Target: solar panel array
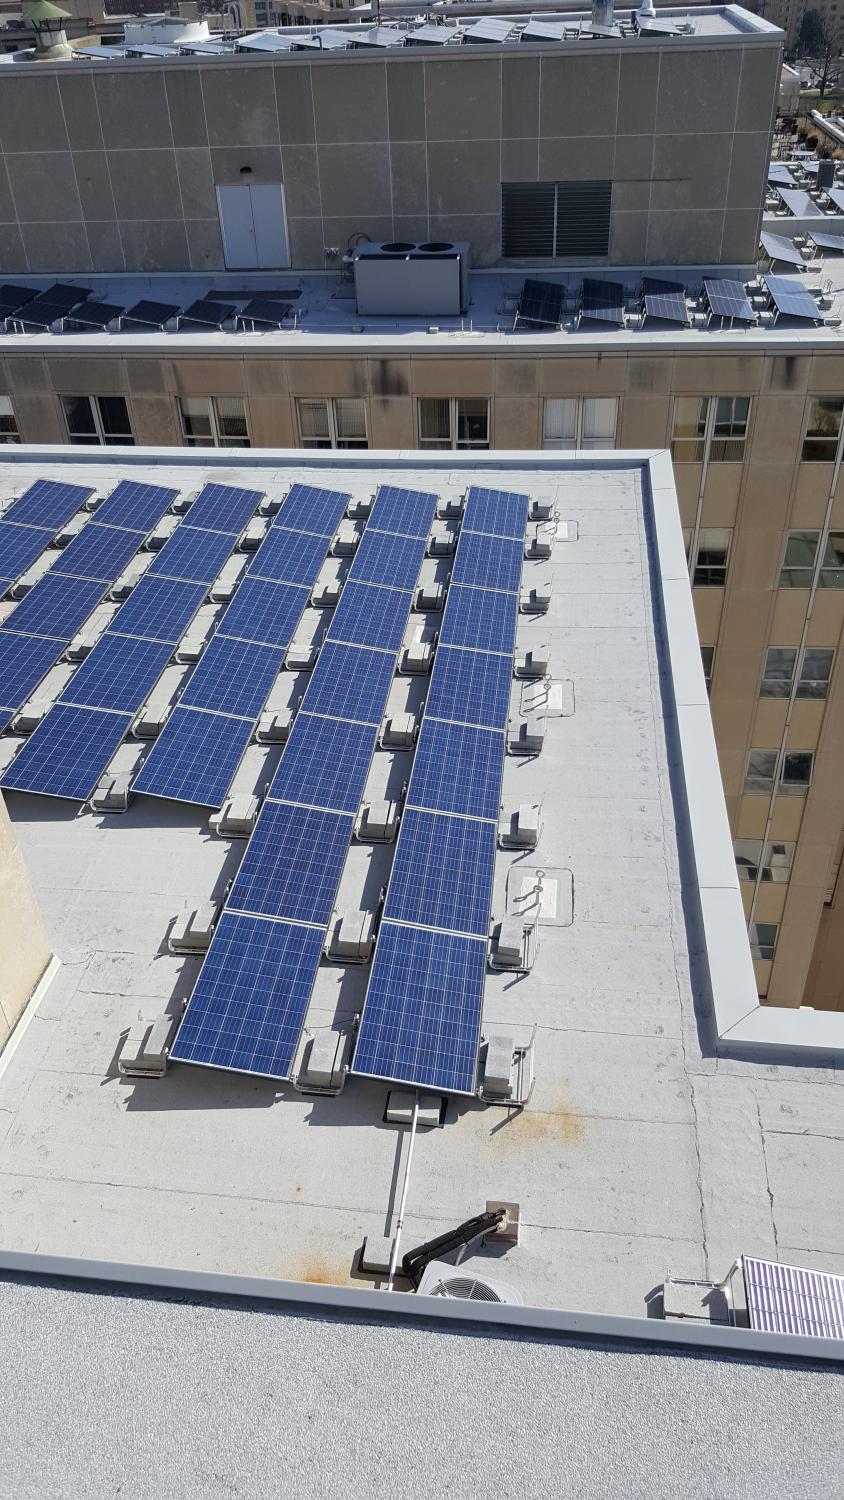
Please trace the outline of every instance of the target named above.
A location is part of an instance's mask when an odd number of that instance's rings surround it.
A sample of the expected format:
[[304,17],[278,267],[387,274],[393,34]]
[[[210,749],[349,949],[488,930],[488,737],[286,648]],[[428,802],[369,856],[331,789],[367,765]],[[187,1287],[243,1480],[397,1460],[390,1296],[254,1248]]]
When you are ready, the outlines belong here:
[[[350,500],[348,494],[296,484],[292,487],[259,548],[251,558],[246,574],[178,703],[133,784],[134,792],[211,807],[220,807],[253,734],[256,723],[304,611],[333,536]],[[179,574],[197,572],[193,558],[178,558]],[[220,510],[203,506],[199,517],[220,523]],[[260,497],[252,491],[251,512]]]
[[[290,1075],[352,834],[355,814],[362,798],[436,504],[436,496],[384,487],[379,491],[328,633],[171,1052],[173,1060],[282,1078]],[[367,610],[379,624],[380,638],[374,643],[356,591],[366,590]],[[378,612],[374,595],[387,600],[391,606]]]
[[817,323],[822,322],[823,318],[817,303],[803,286],[783,277],[765,276],[764,280],[775,309],[775,318],[782,316],[794,317]]
[[0,598],[21,577],[52,541],[56,534],[80,508],[92,492],[90,488],[52,481],[38,480],[0,515]]
[[797,188],[789,188],[777,185],[777,191],[779,196],[792,215],[799,218],[818,217],[823,216],[823,210],[804,190]]
[[[177,491],[123,480],[62,553],[51,570],[36,583],[0,627],[0,729],[4,729],[59,658],[73,635],[78,631],[175,496]],[[8,517],[22,516],[25,526],[10,520],[10,529],[33,530],[39,516],[43,522],[41,547],[67,521],[92,493],[91,488],[40,481],[9,508]],[[11,774],[16,774],[23,750],[15,761]]]
[[496,842],[528,496],[472,487],[467,499],[426,707],[411,777],[353,1062],[354,1073],[449,1092],[471,1094],[475,1087]]

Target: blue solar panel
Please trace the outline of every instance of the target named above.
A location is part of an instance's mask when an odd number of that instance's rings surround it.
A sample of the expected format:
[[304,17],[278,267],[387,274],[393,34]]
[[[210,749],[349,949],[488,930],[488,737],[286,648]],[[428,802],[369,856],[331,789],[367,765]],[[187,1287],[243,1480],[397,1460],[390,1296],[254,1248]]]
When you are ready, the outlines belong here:
[[390,585],[397,589],[412,589],[417,581],[424,556],[424,539],[407,537],[366,530],[356,552],[349,576],[357,581],[367,581]]
[[474,1093],[486,963],[486,942],[481,939],[420,930],[385,922],[381,925],[353,1063],[353,1073],[454,1093]]
[[226,534],[187,528],[182,525],[175,531],[155,557],[145,576],[150,577],[165,577],[210,585],[217,577],[232,551],[232,537]]
[[350,496],[345,493],[294,483],[282,506],[275,524],[291,529],[330,538],[334,535],[348,507]]
[[148,534],[160,520],[178,494],[178,490],[139,482],[123,480],[97,510],[96,515],[97,522]]
[[467,494],[462,526],[465,530],[520,540],[524,539],[528,510],[528,495],[512,492],[505,492],[471,486]]
[[524,553],[524,543],[470,532],[462,529],[452,575],[452,582],[492,589],[518,592],[521,576]]
[[148,695],[170,658],[172,649],[168,643],[112,635],[107,632],[98,641],[61,693],[59,701],[83,707],[109,709],[117,712],[134,713]]
[[348,643],[373,646],[396,653],[401,645],[408,619],[411,600],[408,592],[361,583],[347,582],[334,615],[331,628],[332,639]]
[[404,814],[384,910],[385,918],[462,933],[487,936],[497,827],[493,823],[408,809]]
[[319,924],[324,929],[330,917],[352,834],[353,820],[349,815],[307,809],[273,801],[264,803],[227,902],[229,910]]
[[511,654],[514,646],[517,622],[518,600],[516,595],[482,590],[453,584],[449,589],[440,637],[440,643]]
[[0,785],[7,790],[19,790],[82,801],[91,795],[105,766],[114,754],[129,728],[130,716],[56,703],[24,745],[0,780]]
[[52,569],[53,574],[101,580],[104,584],[111,583],[120,575],[139,548],[140,538],[137,532],[98,525],[95,521],[90,521],[63,551]]
[[431,528],[437,497],[434,493],[420,492],[389,486],[381,486],[377,492],[370,523],[376,530],[420,538],[426,538]]
[[205,529],[227,533],[232,536],[239,535],[253,515],[263,497],[262,492],[213,483],[204,486],[194,503],[190,507],[182,524],[187,527]]
[[134,792],[211,807],[220,807],[250,739],[253,721],[177,706],[163,729],[133,784]]
[[507,724],[512,681],[512,662],[507,656],[478,651],[471,651],[440,646],[437,653],[426,704],[426,716],[502,729]]
[[297,625],[308,602],[309,591],[297,586],[268,582],[247,577],[226,612],[220,627],[226,636],[272,645],[286,647],[292,639]]
[[243,642],[216,635],[209,644],[180,699],[181,706],[203,708],[255,719],[260,712],[283,662],[284,649]]
[[497,820],[500,808],[504,753],[503,731],[433,720],[425,716],[419,738],[407,798],[407,806],[450,812]]
[[53,639],[22,635],[6,630],[0,630],[0,704],[7,710],[15,710],[28,699],[55,662],[60,645]]
[[29,634],[49,636],[65,642],[80,628],[102,598],[104,589],[101,582],[58,576],[51,572],[36,583],[4,623],[5,627]]
[[322,951],[324,935],[320,929],[223,912],[170,1054],[172,1060],[278,1078],[289,1076]]
[[322,717],[299,711],[268,794],[269,798],[348,812],[356,812],[360,804],[374,750],[376,729],[374,725]]
[[394,674],[394,658],[386,652],[339,644],[327,639],[323,644],[318,661],[308,684],[302,706],[310,712],[372,724],[380,724],[383,708]]
[[326,558],[327,538],[298,533],[275,526],[270,529],[249,567],[250,576],[276,581],[311,586]]
[[93,492],[91,487],[46,480],[38,480],[17,500],[4,513],[3,519],[42,528],[54,535],[81,507]]
[[160,640],[175,644],[180,640],[191,620],[207,595],[207,588],[204,583],[194,584],[162,578],[145,576],[136,586],[127,600],[118,611],[109,628],[109,633]]
[[0,523],[0,578],[3,589],[23,574],[40,555],[50,541],[49,533],[34,527]]

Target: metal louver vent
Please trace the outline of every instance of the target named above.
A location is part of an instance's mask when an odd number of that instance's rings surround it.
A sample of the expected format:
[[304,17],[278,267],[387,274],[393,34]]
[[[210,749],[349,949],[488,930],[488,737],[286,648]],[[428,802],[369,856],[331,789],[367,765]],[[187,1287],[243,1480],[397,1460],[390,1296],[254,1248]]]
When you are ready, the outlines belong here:
[[548,259],[608,255],[612,183],[608,180],[578,182],[502,183],[502,254],[506,257]]

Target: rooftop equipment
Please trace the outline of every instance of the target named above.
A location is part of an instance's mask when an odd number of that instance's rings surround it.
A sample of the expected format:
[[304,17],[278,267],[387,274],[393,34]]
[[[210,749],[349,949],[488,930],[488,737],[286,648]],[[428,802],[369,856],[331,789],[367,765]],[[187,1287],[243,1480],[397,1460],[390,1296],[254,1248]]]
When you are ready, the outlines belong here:
[[419,243],[407,242],[363,243],[354,251],[354,273],[358,315],[365,316],[459,316],[467,310],[469,298],[470,246],[468,242],[431,241]]

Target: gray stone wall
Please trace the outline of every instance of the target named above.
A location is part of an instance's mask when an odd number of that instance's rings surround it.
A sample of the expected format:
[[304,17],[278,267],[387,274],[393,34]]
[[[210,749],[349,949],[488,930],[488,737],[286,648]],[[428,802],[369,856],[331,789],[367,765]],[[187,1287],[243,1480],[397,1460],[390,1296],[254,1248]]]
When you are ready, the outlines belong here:
[[478,266],[500,261],[500,186],[502,181],[613,179],[610,263],[752,262],[755,256],[780,56],[779,42],[739,37],[715,45],[626,41],[618,47],[582,43],[550,49],[463,48],[446,57],[408,48],[376,61],[358,52],[337,58],[150,63],[131,62],[7,68],[0,93],[0,274],[216,270],[225,267],[214,187],[232,183],[284,182],[293,266],[321,269],[326,245],[342,247],[358,231],[375,239],[469,239]]

